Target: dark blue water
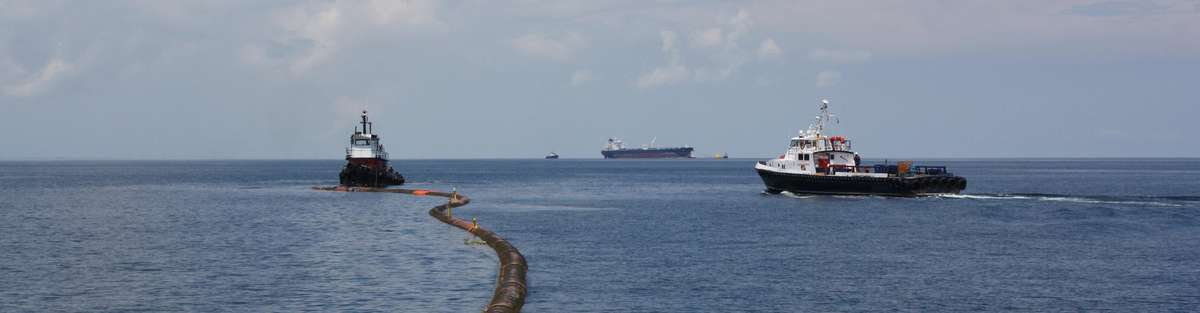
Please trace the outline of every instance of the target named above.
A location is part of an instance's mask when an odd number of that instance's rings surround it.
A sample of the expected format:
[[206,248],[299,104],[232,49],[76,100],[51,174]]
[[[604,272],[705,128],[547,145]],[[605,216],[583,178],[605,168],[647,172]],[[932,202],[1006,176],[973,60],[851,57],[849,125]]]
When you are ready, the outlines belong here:
[[[941,162],[970,180],[966,196],[907,198],[765,195],[749,160],[612,161],[592,160],[433,160],[393,162],[417,188],[458,189],[474,199],[470,206],[455,210],[457,216],[474,216],[520,248],[530,262],[528,312],[1039,311],[1196,311],[1200,306],[1200,160],[1002,160]],[[441,200],[388,194],[317,192],[308,187],[335,184],[341,161],[162,161],[156,162],[0,162],[0,311],[237,311],[351,311],[468,312],[480,310],[491,295],[496,267],[490,248],[463,244],[466,234],[429,218],[426,211]]]

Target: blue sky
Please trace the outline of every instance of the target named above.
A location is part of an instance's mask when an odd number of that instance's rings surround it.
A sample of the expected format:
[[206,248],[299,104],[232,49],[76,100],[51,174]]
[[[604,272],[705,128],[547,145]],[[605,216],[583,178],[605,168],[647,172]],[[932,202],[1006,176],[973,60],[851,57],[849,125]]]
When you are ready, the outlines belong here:
[[863,157],[1200,157],[1200,113],[1200,2],[1196,1],[504,1],[89,1],[0,1],[0,159],[111,159],[340,158],[360,109],[368,108],[393,158],[537,158],[552,150],[566,157],[597,157],[606,138],[615,136],[637,146],[657,136],[659,145],[695,145],[699,156],[725,151],[734,157],[770,157],[783,151],[787,138],[810,123],[819,99],[828,97],[841,122],[835,129],[851,138]]

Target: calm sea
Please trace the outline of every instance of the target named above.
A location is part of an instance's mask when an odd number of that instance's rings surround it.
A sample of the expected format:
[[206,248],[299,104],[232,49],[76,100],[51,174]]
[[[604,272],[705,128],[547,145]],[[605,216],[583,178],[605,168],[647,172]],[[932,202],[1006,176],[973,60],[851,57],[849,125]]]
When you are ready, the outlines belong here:
[[[941,162],[970,181],[965,196],[914,198],[766,195],[750,160],[613,161],[565,160],[398,160],[393,163],[412,182],[407,188],[457,189],[473,198],[472,204],[453,213],[473,217],[511,241],[528,257],[530,288],[526,312],[564,312],[1095,311],[1135,312],[1200,310],[1200,159],[1026,160],[957,160]],[[342,161],[2,162],[0,173],[0,312],[211,311],[256,312],[344,311],[477,312],[490,298],[497,264],[489,247],[463,244],[467,234],[429,218],[426,210],[442,200],[389,194],[317,192],[310,186],[335,184]]]

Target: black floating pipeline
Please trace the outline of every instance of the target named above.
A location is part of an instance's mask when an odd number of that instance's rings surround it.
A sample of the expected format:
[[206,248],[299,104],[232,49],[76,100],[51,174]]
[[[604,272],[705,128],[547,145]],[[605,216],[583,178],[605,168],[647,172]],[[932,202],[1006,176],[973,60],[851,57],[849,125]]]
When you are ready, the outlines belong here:
[[464,230],[481,239],[496,252],[499,260],[499,272],[496,286],[492,297],[484,312],[495,313],[520,312],[527,292],[527,285],[526,274],[528,267],[524,257],[515,247],[492,231],[479,227],[477,223],[453,217],[448,211],[454,208],[464,206],[470,202],[469,198],[460,194],[438,191],[389,188],[354,187],[339,186],[335,187],[312,187],[316,190],[351,192],[383,192],[409,194],[419,196],[435,196],[449,198],[448,202],[430,209],[429,214],[440,221]]

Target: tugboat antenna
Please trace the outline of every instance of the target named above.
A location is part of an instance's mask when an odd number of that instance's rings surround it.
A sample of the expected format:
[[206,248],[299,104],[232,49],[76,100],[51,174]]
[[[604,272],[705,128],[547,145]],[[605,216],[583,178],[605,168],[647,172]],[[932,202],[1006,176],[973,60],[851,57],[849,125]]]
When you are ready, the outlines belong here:
[[826,99],[822,99],[820,107],[820,114],[816,118],[815,123],[809,127],[811,131],[815,131],[819,135],[823,132],[824,124],[826,120],[827,120],[834,116],[828,112],[828,107],[829,101]]
[[365,134],[366,133],[371,133],[368,129],[368,123],[367,110],[363,109],[361,117],[362,121],[362,128]]

